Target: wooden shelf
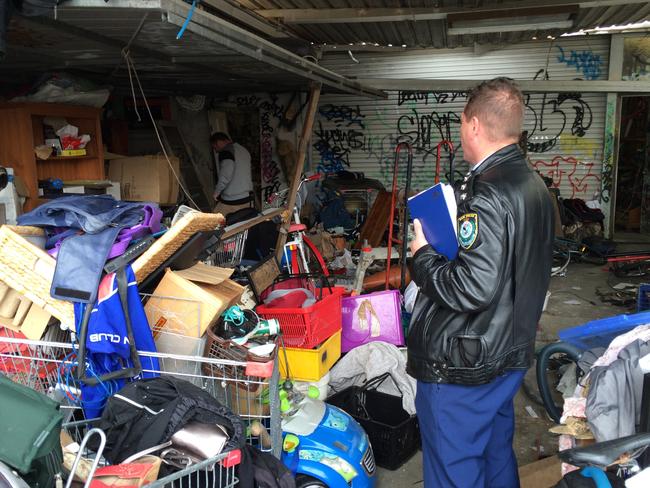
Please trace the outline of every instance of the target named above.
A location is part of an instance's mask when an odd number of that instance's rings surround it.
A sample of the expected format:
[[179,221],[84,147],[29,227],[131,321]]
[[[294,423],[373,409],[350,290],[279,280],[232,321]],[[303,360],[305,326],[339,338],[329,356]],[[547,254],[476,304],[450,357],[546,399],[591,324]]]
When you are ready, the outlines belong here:
[[95,159],[96,157],[97,156],[88,155],[84,155],[82,156],[51,156],[47,159],[44,160],[42,159],[37,158],[37,162],[59,161],[72,160],[73,160]]
[[[63,180],[104,180],[104,161],[102,147],[100,117],[101,109],[74,105],[39,103],[21,103],[19,104],[0,104],[0,161],[14,168],[14,173],[22,179],[28,191],[27,199],[24,206],[24,211],[28,211],[44,201],[38,195],[38,179],[59,178]],[[78,127],[80,134],[88,134],[91,139],[88,143],[87,154],[78,156],[54,156],[44,160],[39,159],[35,156],[33,148],[45,143],[44,117],[64,117],[69,124]]]

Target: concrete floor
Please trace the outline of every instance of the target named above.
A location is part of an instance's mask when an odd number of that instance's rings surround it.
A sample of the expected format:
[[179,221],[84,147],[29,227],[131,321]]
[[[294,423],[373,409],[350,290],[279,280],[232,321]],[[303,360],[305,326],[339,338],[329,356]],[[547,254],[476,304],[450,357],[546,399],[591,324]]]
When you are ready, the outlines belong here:
[[[558,330],[580,324],[595,319],[627,313],[634,310],[603,303],[595,292],[599,289],[610,290],[608,283],[608,272],[601,266],[586,264],[570,264],[565,277],[552,277],[550,288],[551,294],[547,308],[542,316],[537,337],[538,347],[556,340]],[[543,408],[529,399],[521,390],[515,398],[516,429],[514,447],[520,467],[557,452],[557,436],[547,431],[554,424],[548,419]],[[400,468],[394,471],[379,468],[377,476],[377,488],[423,486],[422,475],[422,454],[419,450],[415,455]],[[538,417],[532,417],[525,408],[530,406]],[[527,377],[535,385],[534,373],[532,369]],[[619,280],[613,277],[610,284],[616,284]],[[626,282],[635,282],[626,278]]]

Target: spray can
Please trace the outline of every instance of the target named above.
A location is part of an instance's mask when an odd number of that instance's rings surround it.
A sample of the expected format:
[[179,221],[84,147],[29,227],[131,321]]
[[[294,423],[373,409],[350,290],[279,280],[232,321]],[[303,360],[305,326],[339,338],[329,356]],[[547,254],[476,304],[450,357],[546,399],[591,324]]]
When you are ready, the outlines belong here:
[[239,345],[243,345],[252,337],[256,336],[271,335],[277,335],[280,331],[280,325],[277,319],[267,319],[269,320],[260,319],[256,326],[252,330],[242,337],[232,339],[233,342]]
[[277,319],[272,318],[270,319],[260,319],[257,325],[252,332],[252,336],[271,335],[277,335],[280,331],[280,325]]

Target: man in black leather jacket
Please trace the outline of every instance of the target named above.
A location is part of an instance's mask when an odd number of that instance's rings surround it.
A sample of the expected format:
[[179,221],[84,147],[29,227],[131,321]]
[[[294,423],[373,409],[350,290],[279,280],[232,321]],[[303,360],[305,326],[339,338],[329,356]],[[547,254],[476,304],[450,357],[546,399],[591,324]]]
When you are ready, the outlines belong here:
[[461,141],[465,160],[470,164],[470,171],[456,190],[459,250],[456,259],[449,261],[426,242],[419,222],[415,221],[415,239],[411,242],[413,278],[420,289],[413,312],[408,340],[408,373],[418,380],[416,403],[423,443],[425,488],[519,487],[516,461],[512,447],[514,428],[513,398],[533,357],[535,335],[550,277],[553,234],[553,211],[548,192],[542,180],[527,164],[517,144],[522,128],[525,107],[521,92],[510,79],[498,78],[481,84],[471,92],[461,118]]

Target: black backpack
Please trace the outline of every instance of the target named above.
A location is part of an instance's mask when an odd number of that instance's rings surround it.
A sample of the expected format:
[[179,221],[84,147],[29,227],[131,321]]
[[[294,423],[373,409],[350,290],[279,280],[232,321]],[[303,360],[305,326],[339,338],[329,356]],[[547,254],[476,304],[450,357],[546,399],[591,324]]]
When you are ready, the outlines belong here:
[[172,435],[190,421],[223,425],[230,437],[226,444],[225,451],[243,447],[246,439],[244,426],[242,420],[228,408],[222,405],[206,391],[186,381],[167,376],[140,380],[127,384],[108,400],[97,427],[101,428],[106,434],[107,439],[104,457],[115,464],[138,452],[168,441]]
[[243,458],[239,472],[239,485],[243,488],[296,488],[295,480],[290,470],[278,459],[268,452],[263,452],[252,446],[246,445],[242,451]]

